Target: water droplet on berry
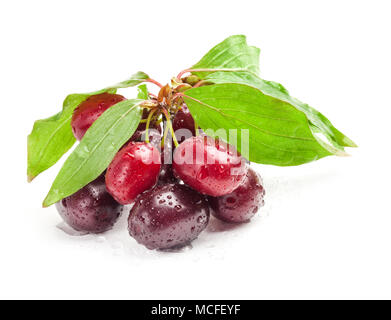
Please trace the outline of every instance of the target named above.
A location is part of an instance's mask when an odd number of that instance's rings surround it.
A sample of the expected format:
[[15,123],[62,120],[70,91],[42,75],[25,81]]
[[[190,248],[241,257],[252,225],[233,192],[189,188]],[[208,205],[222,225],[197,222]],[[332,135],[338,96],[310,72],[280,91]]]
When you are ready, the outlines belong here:
[[198,173],[197,175],[197,179],[199,180],[203,180],[207,178],[208,176],[208,171],[206,167],[202,167]]

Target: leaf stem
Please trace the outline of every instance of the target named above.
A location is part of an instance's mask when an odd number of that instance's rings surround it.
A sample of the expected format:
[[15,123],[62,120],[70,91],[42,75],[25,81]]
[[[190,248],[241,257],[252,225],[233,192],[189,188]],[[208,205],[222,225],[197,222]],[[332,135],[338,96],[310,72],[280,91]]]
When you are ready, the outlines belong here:
[[183,70],[178,74],[176,78],[179,80],[181,79],[184,74],[191,72],[191,69],[186,69],[184,70]]
[[143,80],[146,82],[152,83],[156,85],[161,88],[164,86],[155,80],[150,78]]

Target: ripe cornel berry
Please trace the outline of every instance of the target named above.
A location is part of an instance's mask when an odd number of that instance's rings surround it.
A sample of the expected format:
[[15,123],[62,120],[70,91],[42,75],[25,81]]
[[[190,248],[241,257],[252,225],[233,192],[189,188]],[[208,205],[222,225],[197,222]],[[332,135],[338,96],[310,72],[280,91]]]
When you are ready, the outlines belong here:
[[218,197],[208,197],[211,209],[211,213],[218,219],[228,222],[241,223],[250,220],[257,212],[259,208],[263,206],[265,192],[260,175],[250,168],[243,183],[231,193],[229,194]]
[[121,101],[126,100],[126,98],[118,94],[102,93],[103,94],[94,95],[90,97],[79,105],[75,110],[72,117],[71,124],[73,133],[76,139],[80,141],[86,132],[97,118],[99,117],[110,107]]
[[184,185],[176,184],[168,184],[164,185],[159,185],[139,196],[135,204],[131,210],[128,221],[129,225],[129,232],[132,237],[136,239],[138,243],[145,245],[148,249],[166,249],[183,246],[189,243],[196,238],[207,226],[209,219],[209,207],[207,201],[204,196]]
[[[173,120],[172,124],[174,132],[176,132],[176,136],[178,140],[179,143],[182,143],[186,138],[190,138],[191,136],[195,136],[195,125],[193,117],[190,112],[190,111],[186,105],[187,104],[182,104],[182,105],[181,109],[177,112]],[[186,131],[182,129],[186,129],[188,131]]]
[[104,176],[103,175],[98,178],[81,189],[72,195],[63,199],[56,204],[57,209],[65,222],[75,230],[80,231],[94,233],[100,233],[111,229],[121,214],[123,206],[116,202],[106,189]]
[[160,172],[161,164],[161,159],[160,152],[150,144],[148,144],[141,142],[130,142],[118,152],[107,169],[106,176],[106,186],[111,195],[121,204],[131,204],[139,194],[153,187],[156,183]]
[[173,163],[174,174],[182,180],[186,184],[198,191],[204,194],[212,196],[220,196],[230,193],[234,190],[244,181],[247,171],[247,167],[245,159],[238,153],[234,147],[219,139],[215,139],[203,135],[201,136],[193,137],[186,140],[175,149]]

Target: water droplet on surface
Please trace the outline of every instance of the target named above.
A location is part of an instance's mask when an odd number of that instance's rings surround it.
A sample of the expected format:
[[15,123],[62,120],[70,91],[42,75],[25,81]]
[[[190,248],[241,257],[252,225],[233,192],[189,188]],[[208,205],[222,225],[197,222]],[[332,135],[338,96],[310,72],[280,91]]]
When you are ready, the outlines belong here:
[[115,249],[123,249],[124,247],[123,243],[120,241],[116,241],[112,244],[112,248]]
[[68,235],[73,236],[83,236],[88,234],[88,232],[84,232],[78,231],[72,228],[67,224],[64,222],[60,222],[56,227]]
[[99,236],[96,238],[96,242],[100,243],[104,243],[106,240],[107,239],[103,236]]
[[166,249],[159,249],[158,251],[173,253],[183,253],[191,250],[194,247],[190,244],[187,245],[182,247],[177,247]]

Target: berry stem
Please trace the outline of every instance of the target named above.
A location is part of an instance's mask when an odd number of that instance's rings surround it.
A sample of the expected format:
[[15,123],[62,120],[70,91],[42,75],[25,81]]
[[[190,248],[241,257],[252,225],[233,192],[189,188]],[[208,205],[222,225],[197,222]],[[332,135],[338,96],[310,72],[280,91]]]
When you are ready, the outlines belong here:
[[151,110],[148,116],[146,124],[146,129],[145,134],[146,132],[145,142],[148,143],[149,143],[149,130],[150,122],[154,113],[156,112],[156,109],[152,109],[154,110]]
[[156,95],[152,93],[148,92],[148,95],[153,98],[157,99],[157,95]]
[[169,129],[168,124],[167,126],[167,122],[164,122],[164,131],[163,138],[161,142],[161,147],[163,148],[165,144],[165,140],[166,141]]
[[162,111],[164,114],[166,118],[167,124],[167,126],[171,132],[174,143],[177,148],[179,146],[179,144],[176,138],[171,122],[170,117],[166,109],[162,109]]
[[158,119],[159,118],[156,122],[156,125],[160,125],[160,124],[163,120],[159,115]]

